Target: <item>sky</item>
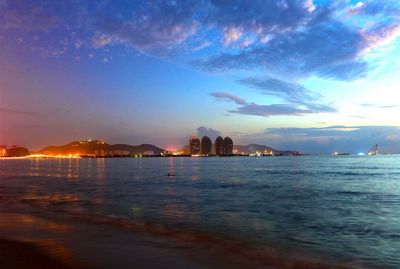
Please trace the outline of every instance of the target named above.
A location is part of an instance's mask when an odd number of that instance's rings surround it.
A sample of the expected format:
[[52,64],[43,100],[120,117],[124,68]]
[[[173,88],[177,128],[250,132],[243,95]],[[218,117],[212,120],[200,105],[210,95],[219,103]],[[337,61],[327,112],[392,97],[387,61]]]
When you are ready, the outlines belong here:
[[367,151],[377,143],[383,152],[400,153],[400,3],[396,0],[375,1],[277,0],[231,1],[215,0],[133,1],[115,0],[83,1],[40,1],[0,0],[0,144],[17,144],[36,150],[48,145],[63,145],[75,140],[99,138],[111,143],[127,143],[132,144],[151,143],[163,148],[179,148],[188,142],[190,135],[230,136],[236,145],[254,143],[271,146],[283,150],[297,150],[309,153],[329,153],[335,151],[354,153]]

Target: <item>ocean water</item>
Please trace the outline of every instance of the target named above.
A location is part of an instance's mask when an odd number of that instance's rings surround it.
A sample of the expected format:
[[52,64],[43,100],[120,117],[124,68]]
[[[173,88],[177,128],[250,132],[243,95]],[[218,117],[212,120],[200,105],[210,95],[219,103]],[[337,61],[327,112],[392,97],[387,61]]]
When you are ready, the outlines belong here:
[[329,264],[352,268],[400,268],[400,156],[301,156],[297,157],[153,158],[76,159],[34,159],[0,160],[0,206],[9,210],[21,207],[38,209],[55,214],[67,214],[83,221],[95,221],[112,225],[116,223],[131,227],[154,227],[146,230],[162,236],[185,234],[197,235],[197,239],[218,244],[222,242],[244,246],[245,249],[262,250],[275,258],[312,260],[317,257]]

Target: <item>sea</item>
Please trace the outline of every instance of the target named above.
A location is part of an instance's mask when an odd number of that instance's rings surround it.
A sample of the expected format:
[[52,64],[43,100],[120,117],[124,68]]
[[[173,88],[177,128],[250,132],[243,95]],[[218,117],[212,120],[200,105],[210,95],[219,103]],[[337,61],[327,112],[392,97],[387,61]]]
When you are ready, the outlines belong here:
[[50,158],[6,159],[0,160],[0,209],[4,212],[22,212],[34,215],[67,217],[77,221],[114,229],[128,229],[133,233],[146,233],[161,237],[214,247],[226,252],[227,256],[241,256],[278,268],[400,268],[400,155],[374,156],[350,156],[290,156],[268,157],[192,157],[136,158]]

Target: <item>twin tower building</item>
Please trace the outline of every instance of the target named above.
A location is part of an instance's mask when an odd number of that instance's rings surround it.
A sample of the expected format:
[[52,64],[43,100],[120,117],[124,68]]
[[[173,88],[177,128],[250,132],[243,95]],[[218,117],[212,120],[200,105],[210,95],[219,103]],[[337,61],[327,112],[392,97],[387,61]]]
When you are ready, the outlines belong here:
[[[212,148],[212,143],[211,139],[207,136],[203,136],[200,143],[200,139],[195,135],[190,136],[189,146],[189,150],[191,155],[213,155]],[[233,154],[233,142],[231,138],[229,137],[225,137],[224,139],[220,136],[218,136],[215,141],[215,155],[222,156],[228,156]]]

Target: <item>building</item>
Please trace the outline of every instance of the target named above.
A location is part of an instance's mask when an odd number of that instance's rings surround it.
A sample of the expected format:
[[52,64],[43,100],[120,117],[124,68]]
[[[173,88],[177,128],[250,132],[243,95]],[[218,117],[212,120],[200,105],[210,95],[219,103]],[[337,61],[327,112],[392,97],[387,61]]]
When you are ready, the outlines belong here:
[[196,135],[192,135],[190,138],[189,143],[189,151],[190,155],[198,155],[200,152],[200,140]]
[[201,153],[204,155],[209,155],[211,154],[211,150],[212,144],[211,139],[207,136],[203,136],[201,140]]
[[224,139],[220,136],[218,136],[215,141],[215,154],[218,155],[223,155],[224,151]]
[[232,155],[233,153],[233,142],[231,138],[229,137],[225,137],[224,140],[224,146],[223,155]]
[[7,153],[6,145],[0,145],[0,157],[4,157],[8,154]]
[[106,151],[104,150],[95,150],[94,153],[95,157],[105,157],[106,155]]

